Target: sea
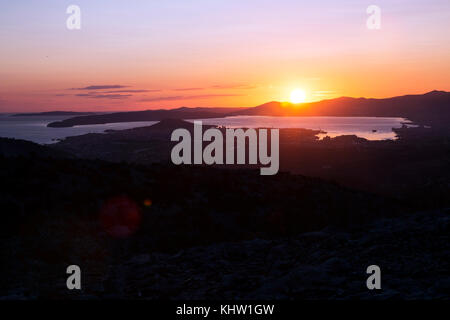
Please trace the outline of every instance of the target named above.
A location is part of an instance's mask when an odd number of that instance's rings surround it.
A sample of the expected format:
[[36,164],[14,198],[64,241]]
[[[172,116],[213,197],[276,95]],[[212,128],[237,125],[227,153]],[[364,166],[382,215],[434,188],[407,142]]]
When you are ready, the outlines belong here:
[[[396,135],[391,128],[399,128],[403,125],[414,126],[408,119],[396,117],[284,117],[258,116],[235,116],[222,118],[199,119],[205,124],[222,126],[230,128],[300,128],[321,130],[327,133],[317,135],[321,138],[327,136],[334,137],[342,135],[354,135],[371,140],[396,139]],[[0,114],[0,137],[6,137],[26,140],[41,144],[51,144],[70,136],[75,136],[90,133],[103,133],[107,130],[121,130],[154,125],[157,121],[130,122],[75,126],[68,128],[51,128],[46,126],[49,123],[66,119],[71,116],[23,116],[15,117],[10,114]]]

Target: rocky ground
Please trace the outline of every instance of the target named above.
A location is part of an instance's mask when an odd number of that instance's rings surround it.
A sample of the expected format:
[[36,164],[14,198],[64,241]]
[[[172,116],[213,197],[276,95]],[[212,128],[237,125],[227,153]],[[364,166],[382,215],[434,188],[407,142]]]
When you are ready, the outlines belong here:
[[[156,254],[147,254],[136,256],[113,268],[115,276],[106,279],[125,297],[188,299],[387,299],[447,298],[450,291],[450,247],[449,243],[450,225],[450,210],[445,212],[430,212],[416,214],[405,219],[384,219],[353,231],[345,231],[329,228],[319,232],[307,233],[289,239],[269,240],[257,239],[240,243],[227,243],[185,250],[172,255]],[[372,264],[379,265],[382,271],[382,289],[378,292],[369,291],[366,286],[366,267]]]
[[[352,230],[346,230],[329,227],[318,232],[305,233],[294,237],[269,240],[258,239],[233,243],[229,242],[191,248],[173,253],[143,253],[136,255],[123,253],[125,259],[108,263],[99,269],[99,265],[83,268],[83,289],[79,292],[66,291],[63,277],[47,276],[44,270],[52,269],[49,265],[37,262],[33,267],[43,271],[38,281],[46,280],[45,284],[37,285],[39,297],[87,299],[114,298],[137,299],[338,299],[448,299],[450,290],[450,247],[449,243],[450,225],[450,210],[443,211],[415,213],[407,217],[382,219]],[[374,263],[381,268],[382,290],[369,291],[366,286],[366,268]],[[2,298],[29,298],[32,293],[20,286]]]

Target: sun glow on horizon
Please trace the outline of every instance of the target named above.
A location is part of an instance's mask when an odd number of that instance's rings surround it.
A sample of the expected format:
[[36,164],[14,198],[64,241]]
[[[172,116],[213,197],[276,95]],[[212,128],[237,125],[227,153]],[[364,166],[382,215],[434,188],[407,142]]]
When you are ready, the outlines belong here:
[[298,89],[296,89],[292,91],[290,97],[290,102],[296,104],[305,102],[306,98],[306,94],[304,90]]

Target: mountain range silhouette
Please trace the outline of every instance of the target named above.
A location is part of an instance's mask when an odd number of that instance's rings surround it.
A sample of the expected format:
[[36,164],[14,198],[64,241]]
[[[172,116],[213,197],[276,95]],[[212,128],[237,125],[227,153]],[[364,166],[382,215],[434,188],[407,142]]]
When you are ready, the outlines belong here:
[[315,102],[296,104],[274,101],[250,108],[190,108],[184,107],[168,110],[164,109],[139,111],[121,112],[97,115],[80,116],[56,122],[49,123],[48,127],[71,127],[75,125],[84,125],[141,121],[159,121],[165,119],[196,119],[246,115],[251,116],[334,116],[357,117],[403,117],[423,125],[446,126],[450,118],[450,92],[436,90],[420,95],[407,95],[381,99],[343,97]]

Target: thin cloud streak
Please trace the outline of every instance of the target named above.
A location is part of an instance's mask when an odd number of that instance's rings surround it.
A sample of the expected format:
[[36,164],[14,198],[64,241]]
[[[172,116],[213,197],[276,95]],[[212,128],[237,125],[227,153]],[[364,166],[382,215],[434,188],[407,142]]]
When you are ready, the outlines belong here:
[[117,94],[95,94],[90,93],[86,94],[80,94],[74,95],[78,97],[83,97],[99,99],[104,99],[102,98],[109,99],[128,99],[126,98],[133,96],[130,94],[125,95]]
[[243,84],[238,84],[234,85],[215,85],[210,88],[217,89],[254,89],[257,87],[255,86]]
[[244,95],[234,94],[207,94],[209,95],[204,95],[184,96],[172,96],[158,97],[142,99],[140,101],[145,102],[149,102],[168,101],[189,100],[196,99],[204,99],[218,97],[227,97],[242,96]]
[[127,88],[130,86],[118,85],[91,85],[93,86],[89,86],[80,88],[72,88],[68,90],[99,90],[112,89],[116,89]]
[[203,90],[206,88],[181,88],[177,89],[174,89],[174,91],[194,91]]
[[107,94],[124,93],[149,93],[156,92],[160,92],[163,90],[154,89],[156,90],[122,90],[106,91],[103,93]]
[[246,90],[258,88],[255,86],[244,84],[235,84],[233,85],[215,85],[207,87],[201,87],[185,88],[181,88],[173,89],[173,91],[193,91],[211,89],[235,89]]

